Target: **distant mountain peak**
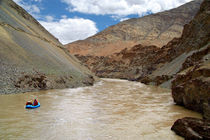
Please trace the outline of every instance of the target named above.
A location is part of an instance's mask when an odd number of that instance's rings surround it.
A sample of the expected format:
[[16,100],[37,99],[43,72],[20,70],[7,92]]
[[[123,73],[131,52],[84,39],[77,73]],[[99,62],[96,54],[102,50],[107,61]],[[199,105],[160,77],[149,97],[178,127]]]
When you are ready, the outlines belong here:
[[124,21],[112,26],[107,28],[101,32],[93,36],[81,41],[77,41],[66,45],[71,54],[89,55],[104,56],[110,55],[114,53],[119,52],[125,48],[130,48],[137,44],[148,45],[154,45],[160,47],[167,44],[171,40],[175,37],[180,37],[183,29],[183,26],[191,20],[192,20],[194,16],[199,9],[202,0],[196,0],[185,4],[177,8],[162,12],[145,16],[140,18],[135,18]]

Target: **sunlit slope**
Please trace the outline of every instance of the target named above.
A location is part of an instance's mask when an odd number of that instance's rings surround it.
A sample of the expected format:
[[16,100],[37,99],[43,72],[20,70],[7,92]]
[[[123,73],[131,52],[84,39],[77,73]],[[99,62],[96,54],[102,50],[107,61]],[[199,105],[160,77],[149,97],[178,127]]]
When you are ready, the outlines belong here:
[[82,86],[94,82],[90,73],[85,67],[81,66],[76,58],[66,53],[61,43],[53,36],[47,31],[30,15],[23,9],[12,1],[10,0],[1,0],[0,3],[0,66],[1,64],[0,71],[0,93],[10,93],[17,92],[32,91],[37,89],[41,89],[62,88],[69,87]]
[[131,48],[136,45],[139,44],[146,46],[154,45],[158,47],[161,47],[165,45],[175,37],[180,37],[182,33],[183,27],[186,24],[191,21],[199,9],[202,0],[195,0],[190,2],[176,8],[158,13],[138,18],[132,18],[109,27],[93,36],[90,37],[84,40],[77,41],[66,45],[69,51],[74,54],[78,54],[84,56],[90,55],[97,56],[106,56],[111,55],[115,53],[119,53],[121,51],[126,48]]

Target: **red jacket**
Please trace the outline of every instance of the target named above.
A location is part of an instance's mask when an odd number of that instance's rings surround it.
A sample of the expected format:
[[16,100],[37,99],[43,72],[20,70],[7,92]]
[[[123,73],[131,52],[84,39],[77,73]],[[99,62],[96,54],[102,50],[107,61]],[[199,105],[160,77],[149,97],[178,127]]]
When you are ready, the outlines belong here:
[[38,105],[38,102],[36,98],[33,103],[34,106]]

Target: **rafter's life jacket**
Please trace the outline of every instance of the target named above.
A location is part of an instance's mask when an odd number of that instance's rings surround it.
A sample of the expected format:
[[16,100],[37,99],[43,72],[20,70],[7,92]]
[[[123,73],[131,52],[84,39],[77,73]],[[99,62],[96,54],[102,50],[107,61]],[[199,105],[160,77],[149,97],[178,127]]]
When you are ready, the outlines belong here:
[[38,105],[38,102],[36,98],[33,103],[33,107],[34,106]]

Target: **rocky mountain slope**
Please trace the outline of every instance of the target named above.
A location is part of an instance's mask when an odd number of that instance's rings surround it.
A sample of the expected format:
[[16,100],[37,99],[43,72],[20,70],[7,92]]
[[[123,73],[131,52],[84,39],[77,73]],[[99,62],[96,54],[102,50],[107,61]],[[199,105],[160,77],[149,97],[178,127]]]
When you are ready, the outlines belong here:
[[182,36],[180,39],[179,44],[177,44],[178,49],[185,50],[185,52],[182,52],[188,54],[188,56],[182,64],[182,66],[172,83],[172,93],[174,100],[177,104],[185,106],[187,108],[203,113],[205,119],[210,120],[210,62],[210,6],[210,0],[204,0],[201,6],[200,10],[195,17],[185,28]]
[[191,20],[199,9],[200,4],[202,0],[196,0],[191,2],[190,2],[179,7],[171,10],[155,14],[150,15],[140,18],[131,19],[121,22],[120,23],[110,27],[99,33],[95,35],[84,40],[74,42],[66,45],[67,48],[71,53],[85,56],[88,55],[101,56],[105,56],[110,55],[114,53],[117,53],[126,48],[130,48],[138,44],[145,46],[156,45],[154,46],[161,47],[166,44],[175,37],[180,37],[183,29],[183,26]]
[[[166,45],[160,48],[156,46],[144,46],[140,44],[128,49],[127,48],[119,52],[112,55],[106,56],[96,56],[86,55],[88,56],[76,55],[77,59],[78,58],[90,68],[97,76],[102,77],[117,78],[133,80],[142,82],[146,84],[159,85],[163,87],[171,87],[171,81],[175,78],[176,74],[182,70],[187,68],[187,65],[193,65],[191,58],[195,61],[201,60],[204,56],[208,54],[208,45],[204,46],[209,39],[209,28],[208,17],[201,19],[197,17],[189,23],[191,24],[185,25],[182,36],[179,38],[175,38]],[[206,23],[201,24],[201,21]],[[198,53],[199,57],[195,54]]]
[[23,9],[11,0],[1,0],[0,3],[0,94],[5,93],[16,93],[20,92],[33,91],[42,89],[63,88],[81,86],[90,85],[94,83],[94,79],[90,71],[81,65],[75,57],[67,53],[67,52],[59,41],[42,27],[36,20]]

